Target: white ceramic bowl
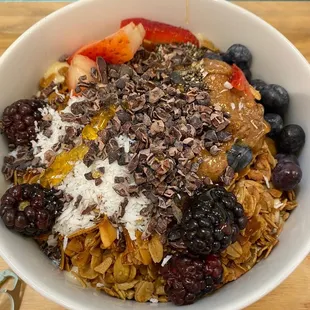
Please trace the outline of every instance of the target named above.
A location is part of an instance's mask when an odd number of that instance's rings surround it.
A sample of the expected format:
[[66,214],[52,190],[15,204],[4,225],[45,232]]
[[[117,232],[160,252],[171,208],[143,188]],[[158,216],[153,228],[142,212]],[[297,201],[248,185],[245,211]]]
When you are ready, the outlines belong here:
[[[178,0],[89,0],[71,4],[40,21],[23,34],[0,58],[0,112],[8,105],[18,99],[30,96],[36,92],[38,82],[47,67],[64,53],[70,53],[83,44],[96,39],[100,39],[118,29],[120,20],[127,17],[143,17],[189,28],[195,33],[201,32],[223,50],[234,43],[242,43],[249,47],[254,56],[252,70],[255,77],[262,78],[267,82],[280,84],[288,90],[291,98],[291,104],[288,120],[302,125],[307,135],[310,136],[310,69],[305,59],[289,41],[273,28],[252,14],[228,2],[201,0],[189,1],[189,24],[186,24],[186,2]],[[223,288],[211,296],[203,299],[191,307],[197,310],[207,309],[240,309],[254,302],[270,291],[283,281],[306,256],[310,248],[310,210],[309,206],[310,174],[309,163],[305,160],[310,157],[310,142],[305,146],[300,160],[304,174],[298,197],[300,207],[295,210],[286,224],[278,245],[267,260],[263,261],[241,278]],[[146,310],[151,305],[119,300],[101,294],[97,296],[94,291],[80,289],[66,282],[63,273],[56,269],[39,250],[35,243],[7,230],[1,221],[0,226],[0,254],[20,277],[41,294],[70,309],[114,309],[127,308]],[[2,160],[8,148],[1,138],[0,147]],[[1,195],[7,187],[1,173]],[[172,309],[172,304],[160,304],[159,309]]]

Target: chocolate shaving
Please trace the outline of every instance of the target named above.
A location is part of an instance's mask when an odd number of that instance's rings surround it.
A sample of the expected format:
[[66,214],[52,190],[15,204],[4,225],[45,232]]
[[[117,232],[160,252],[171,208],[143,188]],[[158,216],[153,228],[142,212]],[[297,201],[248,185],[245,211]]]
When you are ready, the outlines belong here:
[[97,208],[98,205],[96,204],[92,204],[90,205],[85,209],[83,210],[81,214],[84,215],[90,214],[93,210]]
[[107,64],[105,60],[104,60],[100,55],[96,60],[98,75],[99,75],[100,81],[103,84],[107,84],[108,82]]

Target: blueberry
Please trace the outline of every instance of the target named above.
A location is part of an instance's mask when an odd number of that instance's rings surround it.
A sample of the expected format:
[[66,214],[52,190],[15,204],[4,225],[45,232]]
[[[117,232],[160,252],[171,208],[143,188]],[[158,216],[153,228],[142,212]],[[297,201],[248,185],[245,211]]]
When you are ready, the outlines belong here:
[[284,127],[281,131],[278,138],[278,146],[280,151],[284,153],[287,153],[298,154],[304,145],[305,143],[305,133],[303,129],[298,125],[292,124]]
[[209,51],[208,50],[205,54],[205,58],[219,60],[219,61],[223,61],[222,55],[221,54]]
[[272,138],[276,138],[279,134],[281,131],[283,127],[283,120],[281,116],[277,114],[271,113],[266,113],[264,117],[266,121],[270,124],[271,130],[268,134],[269,137]]
[[275,188],[282,190],[286,190],[286,191],[294,189],[300,182],[302,178],[302,172],[299,166],[292,162],[282,162],[280,161],[276,166],[273,171],[272,174],[272,181]]
[[282,87],[276,84],[269,84],[271,85],[266,85],[260,90],[261,96],[261,102],[265,109],[265,112],[270,113],[276,113],[282,116],[285,114],[288,108],[289,104],[289,95],[287,91]]
[[248,68],[251,66],[252,60],[252,55],[248,48],[245,46],[241,44],[235,44],[228,48],[228,49],[224,55],[223,56],[223,60],[228,63],[231,64],[235,63],[238,66],[244,68]]
[[243,169],[248,165],[251,163],[253,157],[251,149],[247,146],[240,145],[238,144],[234,144],[227,154],[227,158],[229,166],[234,169],[235,172],[241,171]]
[[278,161],[279,162],[284,162],[284,163],[288,162],[292,162],[299,166],[300,166],[298,159],[295,155],[291,154],[286,154],[280,153],[275,156],[275,157]]
[[267,85],[263,80],[259,79],[255,79],[251,81],[251,85],[258,91],[261,92],[262,88],[266,86]]

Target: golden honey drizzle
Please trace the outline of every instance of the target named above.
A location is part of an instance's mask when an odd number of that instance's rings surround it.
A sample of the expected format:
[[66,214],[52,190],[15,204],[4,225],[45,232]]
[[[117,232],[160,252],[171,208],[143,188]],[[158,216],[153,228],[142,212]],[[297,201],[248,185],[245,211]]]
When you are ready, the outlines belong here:
[[45,172],[43,176],[40,180],[41,185],[44,187],[51,187],[59,185],[64,179],[73,169],[76,162],[83,159],[89,148],[84,144],[83,144],[73,148],[73,149],[67,152],[63,152],[56,156],[55,160]]
[[112,119],[115,113],[115,106],[110,106],[107,110],[103,110],[97,115],[92,118],[91,123],[85,126],[82,132],[82,135],[83,139],[88,140],[94,140],[98,137],[97,133],[105,128],[110,120]]

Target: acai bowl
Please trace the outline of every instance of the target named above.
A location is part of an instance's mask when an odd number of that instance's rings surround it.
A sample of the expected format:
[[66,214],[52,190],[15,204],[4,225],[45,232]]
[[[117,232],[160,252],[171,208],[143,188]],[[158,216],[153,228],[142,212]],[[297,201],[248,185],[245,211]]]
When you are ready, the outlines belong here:
[[[299,227],[298,241],[305,235],[306,210],[302,206],[303,188],[307,178],[301,156],[298,163],[296,157],[304,143],[305,124],[296,114],[307,96],[285,80],[286,74],[276,75],[282,55],[275,64],[269,64],[270,58],[263,58],[267,72],[260,71],[260,55],[246,35],[231,39],[223,43],[222,26],[206,25],[206,30],[198,27],[196,7],[191,4],[189,22],[158,18],[154,15],[128,11],[105,32],[92,33],[81,42],[70,42],[71,47],[59,49],[47,64],[39,61],[42,70],[33,85],[26,86],[30,72],[26,70],[20,88],[28,87],[33,92],[14,93],[3,116],[4,143],[14,150],[5,160],[4,173],[16,183],[2,198],[3,218],[8,227],[34,237],[41,247],[64,272],[60,272],[37,249],[37,245],[11,232],[3,232],[18,251],[24,244],[38,253],[24,256],[22,264],[26,270],[18,273],[43,293],[51,291],[49,279],[60,288],[61,296],[53,293],[53,299],[71,308],[100,308],[103,298],[112,305],[127,306],[129,301],[123,303],[105,296],[103,292],[115,297],[155,303],[170,300],[176,303],[214,306],[224,299],[219,308],[245,306],[234,294],[241,284],[243,293],[253,285],[262,295],[276,279],[276,270],[293,254],[299,253],[292,235]],[[300,207],[293,212],[280,237],[283,224],[296,206],[294,190],[301,177],[300,165],[304,171],[297,198]],[[40,288],[27,276],[27,271],[41,279]],[[70,292],[74,293],[74,304],[63,303],[62,299],[70,298]],[[292,110],[295,95],[304,99]],[[280,260],[275,258],[283,242],[285,246]],[[157,23],[159,21],[183,27],[181,29]],[[302,217],[294,224],[294,219],[302,208]],[[74,41],[77,32],[64,35]],[[132,302],[131,307],[149,306]],[[208,11],[216,4],[207,1]],[[255,271],[259,269],[259,279],[255,279]],[[264,81],[264,85],[256,83],[258,78]],[[139,19],[123,20],[138,15]],[[297,86],[306,85],[304,78]],[[171,307],[170,302],[159,307]],[[305,143],[302,155],[308,150]],[[10,259],[14,269],[14,255]],[[56,62],[65,53],[70,54]],[[78,31],[79,40],[84,32]],[[248,304],[250,294],[245,293]]]

